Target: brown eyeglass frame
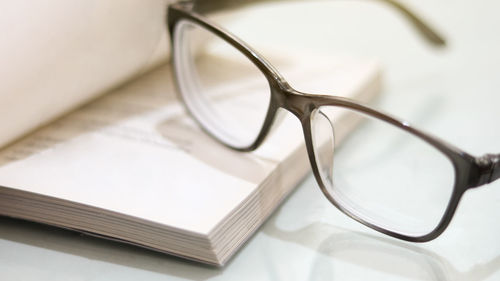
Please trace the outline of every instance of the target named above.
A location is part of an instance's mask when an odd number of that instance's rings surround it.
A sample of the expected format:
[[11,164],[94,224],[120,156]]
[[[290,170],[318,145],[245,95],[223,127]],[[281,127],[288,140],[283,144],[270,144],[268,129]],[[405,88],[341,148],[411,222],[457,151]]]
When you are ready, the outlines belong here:
[[[241,52],[263,73],[269,84],[271,95],[269,108],[260,132],[258,136],[252,144],[247,147],[241,148],[233,147],[221,141],[203,127],[199,121],[194,118],[204,130],[222,144],[238,151],[247,152],[255,150],[265,139],[274,121],[279,108],[285,109],[297,117],[301,122],[304,134],[307,151],[314,176],[324,194],[334,206],[353,219],[373,229],[390,236],[400,239],[413,242],[426,242],[436,238],[447,228],[455,212],[459,202],[466,190],[490,183],[500,178],[500,154],[487,154],[481,157],[475,157],[439,139],[413,127],[406,122],[371,108],[353,100],[336,96],[303,93],[292,88],[271,64],[243,41],[203,16],[193,10],[193,2],[189,1],[173,4],[168,7],[167,24],[170,35],[173,58],[177,51],[174,43],[177,24],[185,20],[203,27]],[[351,110],[390,124],[426,142],[444,154],[452,163],[455,173],[455,182],[452,195],[444,214],[437,226],[430,233],[420,236],[409,236],[386,229],[366,221],[352,213],[341,205],[331,196],[321,178],[314,151],[311,128],[311,114],[321,106],[334,106]],[[181,90],[176,79],[178,91]],[[175,69],[175,60],[171,63]]]

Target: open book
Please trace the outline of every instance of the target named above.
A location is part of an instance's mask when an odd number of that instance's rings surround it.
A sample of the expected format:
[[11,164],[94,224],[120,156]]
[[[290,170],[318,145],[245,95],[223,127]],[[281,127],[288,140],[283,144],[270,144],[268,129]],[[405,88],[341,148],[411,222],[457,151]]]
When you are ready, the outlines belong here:
[[[251,153],[236,152],[222,146],[199,129],[178,101],[168,62],[139,77],[41,128],[31,131],[36,126],[37,118],[32,119],[22,132],[1,132],[6,135],[27,135],[0,150],[0,215],[40,222],[132,244],[215,265],[223,265],[256,230],[310,169],[299,121],[290,115],[285,116],[258,150]],[[305,55],[299,59],[277,58],[285,63],[278,68],[295,87],[313,92],[318,89],[330,89],[333,94],[369,101],[380,90],[380,70],[376,62],[334,57],[315,57]],[[353,125],[340,118],[337,138],[351,130]],[[0,103],[18,107],[25,102],[24,98],[9,100],[1,97]],[[67,104],[78,104],[89,97],[76,96]],[[60,114],[63,110],[58,110],[49,114]],[[237,92],[244,92],[246,83]]]

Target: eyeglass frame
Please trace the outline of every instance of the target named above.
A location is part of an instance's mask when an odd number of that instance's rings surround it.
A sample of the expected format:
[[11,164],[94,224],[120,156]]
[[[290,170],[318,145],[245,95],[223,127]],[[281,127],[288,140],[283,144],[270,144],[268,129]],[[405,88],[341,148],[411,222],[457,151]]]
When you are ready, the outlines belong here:
[[[412,126],[407,122],[384,113],[351,99],[337,96],[304,93],[293,89],[279,72],[262,56],[242,40],[202,15],[193,10],[193,2],[187,1],[169,5],[167,16],[167,26],[169,31],[172,56],[175,57],[176,50],[175,43],[175,27],[185,19],[204,28],[235,48],[251,61],[262,73],[268,81],[270,90],[270,104],[263,125],[255,141],[249,146],[242,148],[232,146],[222,141],[204,127],[190,111],[190,107],[186,106],[187,110],[206,133],[225,146],[241,152],[249,152],[258,148],[263,142],[268,134],[275,119],[278,109],[282,108],[297,117],[301,123],[304,134],[306,148],[313,174],[321,190],[330,202],[342,212],[354,220],[379,232],[403,240],[413,242],[427,242],[436,238],[444,232],[451,220],[465,191],[490,183],[500,178],[500,154],[486,154],[480,157],[475,157],[452,145]],[[446,156],[452,163],[455,174],[454,187],[446,209],[437,226],[429,233],[419,236],[411,236],[399,233],[376,225],[357,216],[337,202],[328,191],[321,177],[314,151],[311,123],[311,115],[322,106],[334,106],[358,112],[396,127],[422,140],[435,148]],[[172,63],[174,77],[176,75],[174,59]],[[177,78],[175,79],[178,92],[181,91]]]

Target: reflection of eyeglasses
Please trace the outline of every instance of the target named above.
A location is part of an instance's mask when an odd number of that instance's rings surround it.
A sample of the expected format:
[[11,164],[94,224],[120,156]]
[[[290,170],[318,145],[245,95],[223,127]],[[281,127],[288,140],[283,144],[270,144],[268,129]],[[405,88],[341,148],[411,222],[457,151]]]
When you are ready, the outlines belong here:
[[[442,233],[449,223],[463,194],[467,189],[490,183],[500,177],[500,154],[490,154],[480,157],[474,157],[397,119],[351,100],[340,97],[302,93],[292,88],[271,64],[245,43],[233,35],[192,10],[190,2],[170,5],[168,11],[168,26],[171,36],[173,65],[177,85],[184,102],[191,114],[208,133],[227,146],[240,151],[253,151],[263,142],[275,118],[278,109],[285,109],[297,117],[302,124],[307,150],[314,175],[322,191],[335,206],[352,218],[376,230],[400,239],[417,242],[429,241]],[[341,125],[346,122],[359,123],[360,128],[342,144],[342,149],[334,151],[335,145],[343,134]]]

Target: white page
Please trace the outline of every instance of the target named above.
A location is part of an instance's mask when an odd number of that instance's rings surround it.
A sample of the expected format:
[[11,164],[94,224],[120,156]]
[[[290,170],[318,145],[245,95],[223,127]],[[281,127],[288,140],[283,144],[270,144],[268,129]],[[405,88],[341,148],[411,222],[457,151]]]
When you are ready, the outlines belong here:
[[34,128],[91,99],[157,63],[166,59],[168,48],[166,41],[167,32],[164,24],[167,4],[170,0],[109,0],[105,1],[93,0],[57,0],[25,1],[8,0],[0,2],[0,32],[1,36],[0,53],[0,112],[9,119],[0,119],[0,147]]

